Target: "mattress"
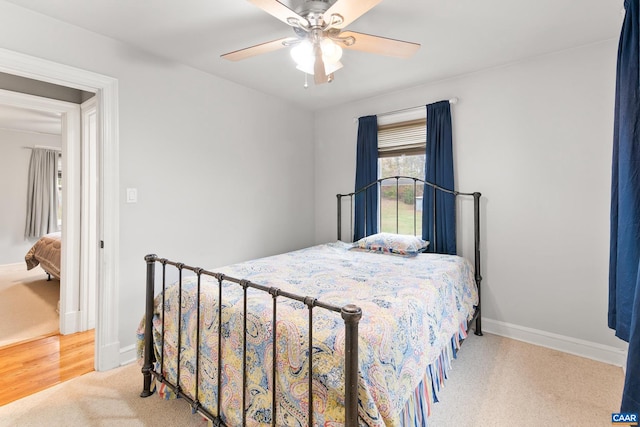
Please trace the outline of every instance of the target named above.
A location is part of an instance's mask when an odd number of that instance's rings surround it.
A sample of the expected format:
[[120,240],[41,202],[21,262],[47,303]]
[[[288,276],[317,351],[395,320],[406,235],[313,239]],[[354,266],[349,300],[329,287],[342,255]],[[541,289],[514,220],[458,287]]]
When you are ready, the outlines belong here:
[[[406,408],[421,385],[425,390],[424,382],[440,365],[443,355],[451,351],[451,343],[464,333],[478,299],[472,267],[464,258],[449,255],[425,254],[407,258],[386,254],[351,250],[351,244],[336,242],[211,270],[237,278],[307,296],[338,306],[354,304],[362,309],[363,315],[359,325],[359,414],[361,426],[401,426],[407,418]],[[248,295],[247,425],[271,425],[271,391],[272,336],[275,328],[278,345],[277,358],[277,425],[307,425],[308,309],[303,303],[279,298],[278,303],[278,320],[274,328],[272,321],[272,300],[270,295],[250,289]],[[314,425],[335,426],[344,423],[344,324],[339,314],[315,307],[313,311],[314,326],[313,341]],[[241,287],[233,283],[223,282],[222,407],[222,415],[228,425],[241,425],[241,412],[243,300]],[[218,283],[216,279],[202,275],[201,305],[200,380],[198,400],[213,413],[217,415],[217,353]],[[183,278],[182,314],[180,386],[184,392],[195,393],[196,299],[196,278]],[[178,285],[172,285],[166,291],[164,328],[166,336],[163,359],[165,376],[175,384],[177,378],[178,316]],[[161,359],[162,298],[156,297],[153,321],[157,360]],[[142,346],[143,330],[139,330],[139,351]]]
[[56,232],[47,234],[40,238],[25,255],[25,260],[28,271],[39,265],[48,273],[59,280],[60,278],[61,252],[61,232]]

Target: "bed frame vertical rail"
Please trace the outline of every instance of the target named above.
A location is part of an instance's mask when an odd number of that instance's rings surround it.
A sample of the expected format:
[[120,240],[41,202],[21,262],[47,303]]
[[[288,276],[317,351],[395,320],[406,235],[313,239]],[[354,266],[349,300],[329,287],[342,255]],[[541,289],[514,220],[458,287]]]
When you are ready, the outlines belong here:
[[396,183],[396,234],[400,233],[399,232],[399,177],[395,177]]
[[201,317],[201,277],[203,269],[199,268],[196,269],[197,279],[197,294],[196,321],[196,353],[195,376],[195,390],[193,408],[197,410],[200,405],[199,398],[199,383],[200,361],[200,353],[201,333],[200,329]]
[[414,233],[412,234],[416,235],[417,233],[417,205],[416,201],[417,191],[417,181],[415,178],[413,183],[414,189],[413,188],[414,200],[414,210],[413,214],[414,220]]
[[368,229],[368,216],[367,205],[368,205],[367,201],[368,191],[370,190],[366,190],[364,196],[365,201],[364,206],[364,234],[367,235],[371,233],[373,231]]
[[337,199],[337,228],[338,232],[337,239],[341,240],[342,217],[342,197],[341,193],[336,195]]
[[308,360],[309,364],[308,365],[308,426],[314,426],[313,407],[313,309],[316,299],[308,297],[304,301],[308,308],[308,326],[309,330],[308,335],[308,354],[309,352]]
[[[165,309],[166,287],[166,258],[162,262],[162,321],[161,332],[163,337],[165,333]],[[164,367],[164,363],[165,343],[163,339],[161,343],[160,366],[160,370],[161,378],[164,379],[165,368]]]
[[246,427],[246,413],[247,405],[246,407],[247,381],[247,316],[248,312],[247,307],[247,299],[248,281],[244,280],[241,280],[240,284],[243,289],[243,350],[242,373],[242,423],[243,427]]
[[481,283],[482,279],[481,272],[480,235],[480,201],[481,193],[477,192],[473,192],[474,202],[474,241],[475,253],[474,257],[475,265],[475,277],[478,295],[478,305],[476,310],[475,319],[476,324],[475,335],[482,336],[481,313]]
[[147,262],[146,283],[145,325],[144,348],[144,361],[142,369],[143,377],[143,390],[140,395],[142,397],[147,397],[152,394],[151,387],[153,364],[155,361],[155,357],[153,349],[152,323],[153,321],[153,309],[155,278],[155,261],[158,257],[154,254],[150,254],[145,257],[145,261]]
[[358,325],[362,315],[361,309],[354,305],[350,304],[345,306],[341,309],[341,315],[345,323],[345,427],[358,427],[358,380],[359,376],[358,371]]
[[277,390],[277,383],[276,379],[277,371],[277,338],[276,340],[277,332],[277,300],[279,292],[278,288],[272,288],[268,291],[272,296],[272,330],[272,373],[271,371],[272,379],[271,385],[272,395],[272,424],[271,422],[272,427],[276,427],[277,412],[277,404],[276,400]]
[[176,388],[176,393],[178,394],[182,391],[180,386],[181,370],[180,364],[182,343],[181,341],[182,333],[182,297],[183,271],[184,263],[178,263],[177,268],[179,273],[178,284],[178,325],[177,329],[178,333],[177,340],[177,361]]
[[222,293],[223,281],[225,276],[221,274],[218,277],[218,324],[217,357],[217,413],[220,418],[222,411],[221,401],[222,391],[222,319],[222,311],[223,307],[222,302]]
[[432,207],[433,225],[433,229],[432,233],[433,244],[428,246],[432,247],[434,252],[436,251],[438,239],[437,232],[436,223],[437,225],[437,211],[436,206],[437,202],[436,197],[436,188],[432,186],[431,192],[432,190]]

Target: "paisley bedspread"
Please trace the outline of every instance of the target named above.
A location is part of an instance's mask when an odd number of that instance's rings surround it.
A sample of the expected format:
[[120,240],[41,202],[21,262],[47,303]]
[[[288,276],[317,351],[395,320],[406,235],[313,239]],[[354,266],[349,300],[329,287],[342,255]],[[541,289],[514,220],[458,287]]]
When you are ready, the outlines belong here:
[[[211,270],[226,275],[317,299],[338,306],[353,303],[362,309],[363,315],[359,325],[359,424],[369,426],[402,426],[402,411],[418,386],[469,319],[478,300],[472,266],[462,257],[424,253],[412,258],[350,250],[352,245],[336,242]],[[279,297],[277,307],[276,338],[277,342],[276,417],[278,426],[307,426],[308,309],[303,303]],[[313,339],[314,426],[341,426],[344,421],[344,322],[339,314],[317,307],[313,311],[314,326]],[[273,323],[271,295],[249,288],[247,326],[247,426],[271,425],[271,376]],[[238,284],[224,281],[223,286],[222,333],[222,417],[228,425],[241,425],[243,290]],[[203,274],[201,281],[201,315],[200,372],[198,400],[213,413],[217,415],[218,280]],[[180,387],[193,397],[195,392],[196,302],[196,278],[182,278],[181,354]],[[177,374],[176,366],[178,318],[178,284],[167,287],[165,303],[164,375],[175,384]],[[155,299],[154,334],[158,364],[160,357],[162,299],[160,295]],[[139,333],[139,353],[143,343],[143,329]]]

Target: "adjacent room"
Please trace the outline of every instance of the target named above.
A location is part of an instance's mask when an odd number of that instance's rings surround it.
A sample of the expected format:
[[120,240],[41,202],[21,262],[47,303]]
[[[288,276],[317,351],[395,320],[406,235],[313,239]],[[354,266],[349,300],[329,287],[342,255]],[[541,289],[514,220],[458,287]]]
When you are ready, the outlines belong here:
[[[632,289],[619,284],[629,260],[614,256],[616,244],[630,245],[613,226],[626,221],[626,163],[633,150],[626,148],[629,97],[628,48],[639,13],[637,0],[453,1],[258,0],[113,2],[0,0],[0,73],[80,92],[81,98],[58,115],[58,135],[6,125],[12,113],[0,108],[0,172],[4,204],[0,214],[0,264],[27,269],[24,258],[40,237],[25,237],[26,179],[32,150],[55,146],[60,155],[60,187],[61,281],[40,262],[29,288],[43,285],[58,310],[58,329],[33,335],[59,334],[59,347],[94,364],[0,403],[0,425],[206,425],[206,418],[227,425],[459,426],[468,425],[608,425],[616,414],[637,414],[638,379],[627,359],[636,361]],[[12,368],[1,362],[2,388],[12,389]],[[0,330],[18,331],[4,309]],[[85,116],[80,106],[92,96],[93,113]],[[87,342],[63,341],[92,330]],[[38,364],[40,371],[55,377],[56,368]],[[622,205],[614,208],[619,184]],[[0,350],[2,362],[16,359]]]
[[[2,110],[0,114],[2,138],[2,181],[8,184],[2,187],[2,198],[8,208],[2,210],[0,223],[2,228],[2,257],[0,261],[0,282],[3,319],[0,331],[0,347],[55,333],[59,331],[59,315],[58,304],[60,292],[60,245],[55,243],[48,245],[48,257],[44,255],[42,267],[34,269],[39,263],[35,250],[29,255],[30,264],[24,260],[41,237],[54,232],[49,238],[59,236],[61,224],[61,121],[58,115],[6,106],[1,106]],[[43,156],[32,161],[34,150]],[[51,203],[37,204],[45,198]],[[35,179],[36,173],[44,179]],[[44,270],[48,266],[52,275]],[[28,200],[37,202],[29,205]],[[41,244],[36,247],[45,248]]]

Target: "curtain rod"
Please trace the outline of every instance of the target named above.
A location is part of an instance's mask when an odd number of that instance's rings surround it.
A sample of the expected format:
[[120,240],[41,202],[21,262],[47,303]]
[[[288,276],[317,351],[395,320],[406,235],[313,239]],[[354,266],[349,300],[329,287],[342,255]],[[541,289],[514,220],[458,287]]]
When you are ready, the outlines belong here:
[[[412,107],[405,108],[392,111],[379,114],[377,114],[378,117],[391,115],[403,112],[414,110],[416,110],[420,108],[425,108],[426,103],[425,105],[421,105]],[[449,99],[449,103],[451,104],[455,104],[458,102],[458,98],[454,96],[454,98]]]
[[[386,112],[380,114],[376,114],[377,117],[382,117],[413,110],[416,110],[420,108],[425,108],[426,104],[422,105],[405,108],[392,111]],[[449,103],[452,104],[456,104],[460,100],[456,97],[452,97],[454,98],[449,99]],[[357,120],[359,119],[354,117],[354,122],[355,122],[359,121]]]
[[31,146],[24,146],[21,148],[26,149],[44,149],[56,151],[62,151],[62,149],[57,147],[34,145],[36,146],[29,147]]

